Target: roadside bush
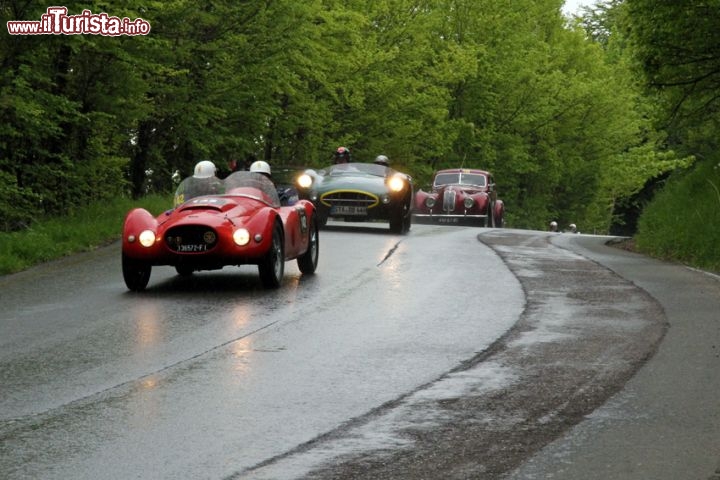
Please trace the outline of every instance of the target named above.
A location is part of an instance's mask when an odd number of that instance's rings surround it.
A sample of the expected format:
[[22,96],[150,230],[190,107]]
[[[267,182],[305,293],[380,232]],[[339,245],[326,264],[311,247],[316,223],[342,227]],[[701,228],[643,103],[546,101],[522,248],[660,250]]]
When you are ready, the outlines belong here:
[[0,203],[0,231],[10,231],[19,230],[26,227],[31,224],[34,219],[34,214],[38,210],[39,196],[27,189],[23,189],[19,187],[15,178],[10,174],[0,170],[0,199],[4,199]]
[[85,207],[75,209],[70,215],[37,220],[26,230],[11,232],[0,232],[0,251],[4,253],[0,257],[0,275],[20,271],[36,264],[74,253],[91,250],[119,239],[125,215],[131,208],[142,207],[157,215],[172,205],[172,200],[169,196],[153,195],[136,200],[125,197],[118,197],[111,200],[96,202]]
[[702,269],[720,272],[720,193],[720,162],[716,158],[712,161],[698,162],[695,169],[684,175],[671,178],[666,186],[643,211],[638,224],[638,232],[635,239],[638,249],[644,253],[658,257],[677,260]]

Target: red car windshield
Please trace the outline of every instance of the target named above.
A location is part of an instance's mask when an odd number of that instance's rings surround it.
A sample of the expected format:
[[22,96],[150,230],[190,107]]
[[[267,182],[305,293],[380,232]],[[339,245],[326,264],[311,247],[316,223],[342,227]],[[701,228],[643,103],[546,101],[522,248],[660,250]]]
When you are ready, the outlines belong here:
[[481,187],[486,187],[486,177],[482,174],[459,172],[452,173],[440,173],[436,175],[434,182],[435,187],[452,184],[471,185]]
[[176,191],[174,204],[177,206],[195,197],[211,195],[237,195],[262,201],[273,207],[280,207],[280,200],[276,188],[272,181],[262,174],[245,171],[239,171],[233,173],[223,180],[214,177],[202,178],[188,177],[179,185]]

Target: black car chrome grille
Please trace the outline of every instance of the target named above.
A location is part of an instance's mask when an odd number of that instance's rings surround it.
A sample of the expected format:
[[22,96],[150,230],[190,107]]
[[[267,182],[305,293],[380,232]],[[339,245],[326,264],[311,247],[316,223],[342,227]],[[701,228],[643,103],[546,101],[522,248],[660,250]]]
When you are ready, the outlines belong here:
[[367,207],[372,207],[378,203],[378,198],[368,193],[355,191],[332,191],[321,196],[321,200],[326,206],[339,205]]
[[186,225],[171,228],[166,233],[164,237],[167,246],[172,250],[179,253],[200,253],[209,251],[218,244],[218,236],[214,229],[206,226],[192,225]]
[[455,210],[456,202],[456,191],[452,190],[446,190],[443,195],[443,212],[451,212]]

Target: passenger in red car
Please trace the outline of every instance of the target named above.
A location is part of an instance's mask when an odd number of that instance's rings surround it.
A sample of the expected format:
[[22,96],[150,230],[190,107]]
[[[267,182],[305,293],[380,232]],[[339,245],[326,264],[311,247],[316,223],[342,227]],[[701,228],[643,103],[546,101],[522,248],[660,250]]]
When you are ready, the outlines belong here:
[[265,176],[272,181],[272,176],[271,169],[270,165],[266,162],[261,160],[259,160],[252,163],[249,169],[250,173],[251,172],[259,173]]

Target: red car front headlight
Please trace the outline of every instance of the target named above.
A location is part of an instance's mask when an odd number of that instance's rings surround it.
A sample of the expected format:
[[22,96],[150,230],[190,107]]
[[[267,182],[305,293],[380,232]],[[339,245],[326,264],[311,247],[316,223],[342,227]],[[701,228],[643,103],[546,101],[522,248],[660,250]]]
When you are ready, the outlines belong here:
[[138,240],[141,245],[145,247],[150,247],[155,244],[156,237],[155,233],[151,230],[144,230],[138,235]]
[[233,234],[233,239],[235,243],[239,246],[243,246],[248,244],[250,240],[250,234],[247,229],[241,228],[236,230]]

